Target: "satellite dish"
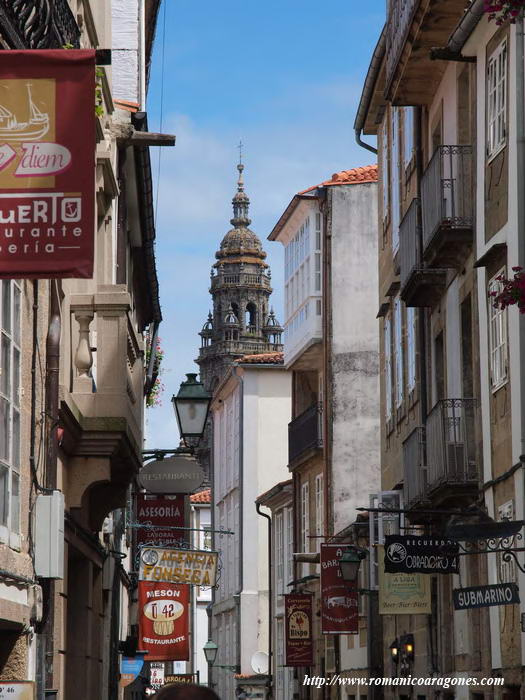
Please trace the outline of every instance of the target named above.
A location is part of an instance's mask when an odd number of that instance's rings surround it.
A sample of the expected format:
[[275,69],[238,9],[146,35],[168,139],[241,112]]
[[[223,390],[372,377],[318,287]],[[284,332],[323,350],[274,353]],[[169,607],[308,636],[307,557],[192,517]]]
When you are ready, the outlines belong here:
[[269,667],[269,657],[266,652],[258,651],[253,654],[251,658],[251,667],[253,671],[257,674],[267,674]]

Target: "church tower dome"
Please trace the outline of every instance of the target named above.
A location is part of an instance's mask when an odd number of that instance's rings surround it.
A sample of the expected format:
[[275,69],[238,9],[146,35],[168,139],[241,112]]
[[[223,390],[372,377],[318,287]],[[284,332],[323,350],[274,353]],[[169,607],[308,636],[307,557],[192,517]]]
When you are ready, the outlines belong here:
[[269,305],[269,299],[272,292],[270,268],[265,261],[266,255],[260,239],[250,228],[249,208],[250,200],[244,189],[244,165],[241,159],[237,167],[238,173],[237,190],[232,200],[233,210],[232,227],[223,238],[215,255],[216,261],[211,268],[210,291],[213,301],[213,310],[201,332],[201,346],[198,359],[201,377],[208,390],[213,390],[233,362],[244,355],[282,351],[281,336],[282,329]]

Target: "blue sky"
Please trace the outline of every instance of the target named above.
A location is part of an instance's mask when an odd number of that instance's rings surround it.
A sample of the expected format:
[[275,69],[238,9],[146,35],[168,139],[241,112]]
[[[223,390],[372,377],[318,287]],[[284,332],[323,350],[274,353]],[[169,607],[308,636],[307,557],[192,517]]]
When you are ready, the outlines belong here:
[[[265,239],[294,193],[329,178],[335,172],[373,162],[373,155],[354,144],[353,121],[370,58],[384,21],[385,0],[334,0],[326,5],[310,0],[224,0],[220,1],[164,0],[159,19],[148,100],[149,129],[160,129],[161,93],[163,97],[162,131],[177,134],[176,147],[162,149],[157,216],[157,260],[163,318],[160,334],[165,352],[162,406],[147,410],[148,447],[169,448],[177,445],[177,432],[170,402],[186,372],[195,371],[201,330],[211,304],[209,274],[219,242],[230,227],[231,199],[235,191],[239,139],[244,143],[245,181],[251,204],[252,229],[259,235],[267,251],[274,285],[272,303],[282,323],[283,254],[281,245]],[[156,179],[159,149],[152,149],[152,164]],[[162,74],[164,36],[164,82]]]

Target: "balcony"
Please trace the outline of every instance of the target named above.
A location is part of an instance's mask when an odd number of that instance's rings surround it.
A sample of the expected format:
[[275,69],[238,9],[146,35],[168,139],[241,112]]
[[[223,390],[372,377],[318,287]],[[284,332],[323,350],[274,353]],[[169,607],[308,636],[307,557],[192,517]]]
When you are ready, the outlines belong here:
[[427,470],[425,456],[425,428],[419,427],[414,429],[410,435],[403,443],[404,490],[404,497],[406,506],[410,508],[420,505],[428,503],[427,488]]
[[226,274],[222,273],[218,273],[211,278],[210,293],[220,287],[236,287],[240,286],[261,287],[264,289],[271,291],[271,279],[265,274],[239,273],[230,273]]
[[421,253],[421,239],[420,206],[418,199],[414,199],[401,222],[399,232],[400,245],[399,246],[401,297],[407,306],[414,307],[432,307],[439,301],[445,289],[446,281],[446,270],[429,268],[423,263]]
[[438,146],[422,178],[421,185],[422,210],[423,258],[430,267],[461,269],[472,248],[474,233],[474,208],[472,146],[447,146]]
[[322,447],[322,404],[314,404],[309,408],[289,423],[288,427],[289,461],[289,466],[301,459],[305,459],[312,451]]
[[434,502],[453,501],[459,496],[477,492],[479,473],[476,457],[475,432],[475,418],[476,400],[469,398],[464,399],[446,399],[438,401],[428,416],[426,424],[427,489]]
[[0,31],[11,49],[43,49],[60,48],[65,45],[72,45],[75,49],[79,47],[80,31],[67,0],[0,0]]
[[434,97],[446,65],[444,61],[431,61],[430,50],[434,47],[445,46],[450,35],[461,18],[467,3],[456,0],[440,0],[436,2],[423,2],[419,0],[388,0],[388,11],[386,29],[386,85],[385,96],[395,104],[404,105],[430,104]]
[[70,300],[70,329],[63,334],[67,349],[61,371],[61,395],[60,418],[64,431],[62,448],[69,457],[68,472],[70,487],[70,506],[81,509],[90,498],[89,517],[104,517],[107,511],[122,505],[128,485],[141,464],[144,377],[143,354],[143,341],[134,324],[131,314],[131,299],[124,285],[100,285],[96,294],[71,295]]

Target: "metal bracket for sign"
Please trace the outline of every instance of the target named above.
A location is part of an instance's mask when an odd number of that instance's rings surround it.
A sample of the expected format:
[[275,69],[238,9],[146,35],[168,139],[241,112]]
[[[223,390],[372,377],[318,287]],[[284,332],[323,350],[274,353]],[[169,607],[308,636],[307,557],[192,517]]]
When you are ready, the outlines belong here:
[[523,540],[523,536],[520,531],[511,537],[482,539],[468,542],[458,542],[459,549],[457,556],[487,554],[496,554],[501,553],[503,561],[508,563],[513,560],[522,573],[525,573],[525,566],[521,564],[516,553],[519,552],[525,552],[525,547],[514,547],[515,541],[519,541]]
[[142,451],[142,454],[144,462],[147,460],[162,460],[166,457],[170,455],[194,455],[194,448],[181,446],[177,448],[171,449],[160,449],[146,450]]
[[[156,525],[146,522],[142,523],[134,522],[128,522],[127,527],[140,529],[153,530],[179,530],[186,531],[205,532],[217,534],[220,536],[225,535],[235,535],[234,531],[221,528],[219,529],[197,528],[186,527],[178,526]],[[162,544],[157,546],[163,546]]]

